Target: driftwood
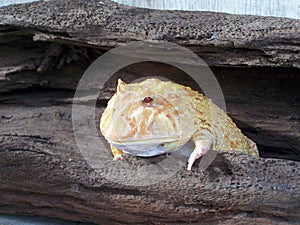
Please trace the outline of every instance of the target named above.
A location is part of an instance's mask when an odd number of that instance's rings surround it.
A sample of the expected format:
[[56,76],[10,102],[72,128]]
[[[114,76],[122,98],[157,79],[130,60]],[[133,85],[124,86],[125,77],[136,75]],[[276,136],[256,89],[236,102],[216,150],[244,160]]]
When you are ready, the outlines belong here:
[[[126,7],[107,1],[47,1],[0,8],[0,192],[0,212],[50,216],[102,224],[168,224],[274,224],[278,222],[282,224],[299,223],[300,218],[299,161],[299,145],[299,68],[299,21],[290,19],[252,16],[242,16],[202,12],[159,11]],[[75,142],[72,126],[72,105],[74,93],[79,80],[87,67],[99,56],[114,47],[135,40],[146,40],[154,42],[171,41],[190,48],[210,65],[221,86],[226,100],[228,112],[246,134],[258,143],[262,159],[231,153],[219,153],[211,165],[204,171],[195,170],[191,173],[185,170],[185,165],[179,164],[179,169],[170,175],[166,172],[166,177],[156,182],[139,181],[139,169],[159,161],[163,162],[165,156],[149,159],[126,157],[123,162],[99,161],[106,167],[94,169],[84,159]],[[176,68],[150,62],[145,62],[125,68],[113,77],[134,77],[141,73],[145,75],[172,73],[180,81],[185,80],[185,74]],[[96,113],[99,117],[113,89],[109,86],[99,96]],[[91,142],[91,149],[99,149],[97,145]]]

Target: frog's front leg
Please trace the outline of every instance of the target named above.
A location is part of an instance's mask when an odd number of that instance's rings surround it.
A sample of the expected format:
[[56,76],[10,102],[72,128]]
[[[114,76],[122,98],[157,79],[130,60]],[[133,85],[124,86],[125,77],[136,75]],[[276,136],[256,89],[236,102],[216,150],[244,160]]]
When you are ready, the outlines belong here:
[[111,151],[114,157],[113,160],[122,160],[122,156],[123,152],[122,150],[115,147],[111,144],[110,145]]
[[188,161],[187,170],[191,170],[192,166],[197,159],[201,157],[208,152],[211,148],[214,142],[214,136],[207,130],[198,130],[193,136],[193,140],[195,144],[195,148],[191,154]]

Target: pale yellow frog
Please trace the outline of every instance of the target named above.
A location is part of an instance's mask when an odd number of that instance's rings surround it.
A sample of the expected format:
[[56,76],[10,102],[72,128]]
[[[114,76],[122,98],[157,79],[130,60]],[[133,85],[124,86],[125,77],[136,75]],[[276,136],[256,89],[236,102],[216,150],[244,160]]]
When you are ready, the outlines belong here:
[[138,83],[125,84],[121,79],[118,80],[117,91],[109,101],[107,107],[103,113],[101,118],[100,125],[101,132],[111,145],[111,149],[115,160],[122,159],[123,152],[133,155],[147,157],[173,152],[179,149],[190,140],[194,141],[195,147],[189,156],[187,169],[191,170],[193,163],[211,149],[227,151],[240,151],[252,155],[258,155],[258,151],[255,143],[245,136],[240,131],[229,116],[208,98],[191,88],[168,81],[162,81],[158,79],[151,78]]

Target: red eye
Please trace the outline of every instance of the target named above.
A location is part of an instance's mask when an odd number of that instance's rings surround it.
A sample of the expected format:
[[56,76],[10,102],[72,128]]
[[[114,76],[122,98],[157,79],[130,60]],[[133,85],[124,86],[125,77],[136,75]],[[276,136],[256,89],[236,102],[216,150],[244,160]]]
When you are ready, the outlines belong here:
[[142,102],[145,103],[150,103],[154,100],[150,97],[145,97]]

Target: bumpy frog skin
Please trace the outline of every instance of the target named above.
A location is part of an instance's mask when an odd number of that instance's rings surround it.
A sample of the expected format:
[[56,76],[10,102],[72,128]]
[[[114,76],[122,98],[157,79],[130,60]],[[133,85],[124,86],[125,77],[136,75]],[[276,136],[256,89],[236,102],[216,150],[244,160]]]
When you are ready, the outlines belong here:
[[188,87],[171,82],[167,82],[152,78],[138,83],[127,84],[119,79],[118,82],[117,91],[109,101],[107,107],[103,113],[100,122],[100,128],[102,133],[111,145],[111,149],[115,160],[122,159],[123,152],[133,155],[145,157],[153,156],[175,151],[179,149],[191,139],[195,144],[195,148],[190,155],[188,162],[187,169],[191,170],[192,166],[196,159],[201,158],[209,149],[228,151],[240,151],[252,155],[258,155],[258,151],[255,143],[241,133],[230,117],[210,100],[198,92]]

